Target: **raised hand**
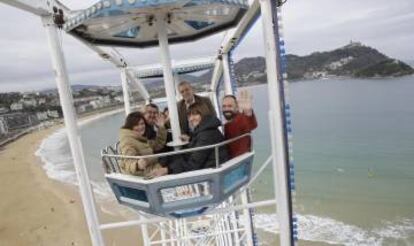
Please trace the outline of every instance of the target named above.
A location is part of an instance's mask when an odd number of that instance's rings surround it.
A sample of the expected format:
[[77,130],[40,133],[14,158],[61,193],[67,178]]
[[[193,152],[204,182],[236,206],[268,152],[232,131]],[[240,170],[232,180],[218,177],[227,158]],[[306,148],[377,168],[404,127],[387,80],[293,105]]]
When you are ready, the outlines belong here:
[[240,90],[238,94],[238,103],[240,112],[241,112],[248,116],[251,116],[253,111],[252,108],[252,96],[249,90],[243,89],[244,90]]
[[166,122],[166,118],[164,114],[161,113],[157,115],[156,121],[156,125],[159,127],[164,127]]

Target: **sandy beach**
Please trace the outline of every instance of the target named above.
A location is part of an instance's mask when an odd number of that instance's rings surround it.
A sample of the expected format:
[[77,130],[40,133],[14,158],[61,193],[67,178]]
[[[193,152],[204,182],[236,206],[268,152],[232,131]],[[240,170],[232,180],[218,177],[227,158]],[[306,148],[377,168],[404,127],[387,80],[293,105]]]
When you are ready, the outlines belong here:
[[43,139],[59,127],[55,126],[49,129],[37,131],[27,135],[8,145],[0,153],[0,194],[2,198],[0,202],[0,245],[90,245],[89,236],[83,213],[79,196],[73,187],[49,179],[42,168],[40,161],[34,154]]
[[[43,139],[63,126],[57,125],[48,129],[38,130],[24,136],[0,149],[0,246],[37,245],[47,246],[52,245],[91,245],[88,231],[79,194],[77,187],[50,179],[42,167],[43,163],[35,154]],[[140,241],[140,231],[137,227],[105,232],[104,237],[106,245],[137,245]],[[120,215],[107,214],[100,212],[99,217],[102,222],[113,222],[123,220]],[[79,123],[83,124],[98,119],[96,115],[87,117]]]

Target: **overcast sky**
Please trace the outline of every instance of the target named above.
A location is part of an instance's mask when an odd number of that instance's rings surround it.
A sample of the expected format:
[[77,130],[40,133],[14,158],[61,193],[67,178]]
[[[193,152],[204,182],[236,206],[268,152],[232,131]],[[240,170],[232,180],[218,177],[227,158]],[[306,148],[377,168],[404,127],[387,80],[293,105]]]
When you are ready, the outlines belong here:
[[[317,51],[331,50],[346,44],[351,40],[358,41],[375,48],[389,56],[404,60],[414,60],[414,0],[349,0],[345,1],[331,0],[288,0],[283,11],[284,34],[288,53],[304,55]],[[52,71],[46,36],[39,17],[27,13],[0,3],[0,92],[11,91],[23,91],[55,87]],[[101,60],[98,56],[83,45],[68,35],[62,33],[62,41],[72,84],[119,84],[119,72],[110,64]],[[215,55],[222,39],[224,34],[218,34],[212,37],[195,42],[176,45],[171,46],[172,59],[178,60],[182,59]],[[246,57],[263,55],[263,45],[260,18],[246,38],[236,51],[236,59]],[[153,64],[159,62],[159,55],[157,47],[152,49],[120,49],[131,65]],[[60,0],[72,9],[87,8],[97,0]]]

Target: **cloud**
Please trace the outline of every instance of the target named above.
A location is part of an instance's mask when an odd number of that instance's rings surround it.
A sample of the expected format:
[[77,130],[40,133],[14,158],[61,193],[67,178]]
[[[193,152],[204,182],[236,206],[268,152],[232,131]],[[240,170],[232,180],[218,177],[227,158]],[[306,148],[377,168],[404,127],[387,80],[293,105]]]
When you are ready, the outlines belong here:
[[[363,0],[334,1],[330,0],[288,0],[283,9],[284,34],[288,52],[303,55],[317,51],[330,50],[346,44],[351,40],[360,41],[376,48],[390,56],[401,59],[409,59],[414,60],[414,35],[412,31],[412,23],[414,23],[414,1],[410,0]],[[55,87],[45,30],[42,26],[40,18],[0,3],[0,30],[2,34],[0,40],[0,91],[4,91],[36,89],[42,87]],[[95,83],[114,84],[119,83],[119,71],[110,64],[104,61],[88,48],[69,35],[62,34],[62,40],[71,82],[75,83],[91,84]],[[223,38],[223,33],[198,41],[171,46],[171,58],[177,60],[215,55]],[[261,28],[262,21],[260,18],[234,53],[236,60],[246,56],[263,56],[263,34]],[[131,65],[140,65],[156,63],[160,61],[159,48],[143,49],[133,49],[121,48],[120,51]],[[67,0],[62,2],[72,9],[80,9],[85,8],[96,2],[95,0]]]

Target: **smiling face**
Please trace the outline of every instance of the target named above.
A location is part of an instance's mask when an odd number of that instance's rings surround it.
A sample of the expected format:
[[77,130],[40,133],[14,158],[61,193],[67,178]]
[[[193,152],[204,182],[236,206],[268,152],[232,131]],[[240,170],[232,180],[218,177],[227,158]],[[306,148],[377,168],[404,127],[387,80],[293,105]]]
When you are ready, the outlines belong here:
[[145,111],[144,116],[146,120],[149,125],[154,125],[156,121],[158,113],[158,109],[148,105],[145,107]]
[[194,94],[191,85],[188,83],[184,83],[180,85],[179,88],[178,88],[181,95],[185,102],[189,103],[190,101],[191,103],[194,98]]
[[146,126],[144,120],[141,118],[138,123],[138,124],[134,126],[132,130],[137,133],[138,136],[143,136],[145,134]]
[[190,124],[190,127],[194,129],[195,128],[199,125],[202,119],[202,118],[201,114],[196,113],[192,113],[188,115],[188,120]]
[[228,120],[232,120],[235,114],[237,113],[238,109],[236,101],[231,97],[226,97],[223,99],[222,108],[223,114],[227,121]]

